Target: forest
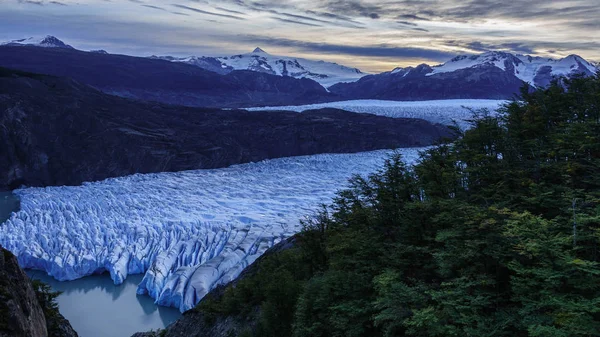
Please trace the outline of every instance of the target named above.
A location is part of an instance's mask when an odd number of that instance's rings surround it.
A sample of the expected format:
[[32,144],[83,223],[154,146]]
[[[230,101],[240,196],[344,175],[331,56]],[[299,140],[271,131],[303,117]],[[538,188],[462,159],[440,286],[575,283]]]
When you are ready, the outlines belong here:
[[260,261],[257,272],[225,290],[223,296],[202,301],[194,310],[202,312],[207,320],[220,315],[236,315],[254,322],[241,335],[248,336],[340,337],[381,336],[599,336],[600,330],[600,77],[557,80],[547,89],[522,88],[521,94],[495,114],[484,111],[474,111],[471,127],[452,142],[435,146],[424,152],[414,167],[405,166],[399,154],[390,157],[383,168],[367,177],[354,176],[347,190],[340,191],[333,204],[324,206],[313,219],[305,222],[293,248],[270,254]]

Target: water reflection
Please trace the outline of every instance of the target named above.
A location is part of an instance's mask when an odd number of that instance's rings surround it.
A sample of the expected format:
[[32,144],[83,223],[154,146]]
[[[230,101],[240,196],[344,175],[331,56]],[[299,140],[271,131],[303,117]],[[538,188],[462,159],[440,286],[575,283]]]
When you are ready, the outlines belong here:
[[112,337],[129,336],[136,332],[154,329],[163,328],[180,317],[179,311],[173,308],[160,307],[154,304],[153,299],[147,296],[140,296],[136,295],[137,286],[142,279],[142,275],[130,275],[122,285],[115,286],[107,274],[90,276],[75,281],[59,282],[39,271],[27,271],[31,278],[40,279],[48,284],[55,290],[64,292],[57,299],[61,312],[70,322],[81,337],[97,337],[108,336]]
[[7,192],[0,192],[0,225],[8,219],[9,219],[12,213],[18,211],[19,207],[19,202],[18,198],[9,191]]

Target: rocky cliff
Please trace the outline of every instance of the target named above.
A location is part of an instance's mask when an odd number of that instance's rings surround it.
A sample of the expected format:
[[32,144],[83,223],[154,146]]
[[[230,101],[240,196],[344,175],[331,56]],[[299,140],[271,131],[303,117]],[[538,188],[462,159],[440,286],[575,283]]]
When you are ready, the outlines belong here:
[[0,247],[0,337],[43,337],[47,336],[56,337],[76,337],[77,334],[66,319],[56,311],[43,305],[29,278],[19,266],[14,255]]

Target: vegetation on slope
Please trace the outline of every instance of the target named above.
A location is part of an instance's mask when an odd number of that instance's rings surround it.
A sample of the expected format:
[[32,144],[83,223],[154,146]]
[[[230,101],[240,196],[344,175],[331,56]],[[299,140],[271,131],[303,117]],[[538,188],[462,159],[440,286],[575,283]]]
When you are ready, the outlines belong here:
[[38,336],[61,337],[76,337],[77,333],[73,329],[68,321],[60,314],[56,300],[59,293],[53,292],[49,286],[37,280],[31,280],[19,266],[16,257],[7,250],[0,247],[0,336]]
[[297,248],[274,254],[260,262],[258,272],[226,290],[223,296],[203,301],[196,309],[208,317],[212,315],[246,315],[257,322],[242,334],[251,336],[600,336],[600,78],[578,78],[534,92],[524,89],[520,100],[508,104],[498,118],[483,114],[472,121],[474,127],[453,144],[439,146],[425,152],[414,169],[405,166],[398,155],[390,158],[383,169],[367,178],[354,177],[348,190],[342,191],[331,207],[321,213],[299,236]]

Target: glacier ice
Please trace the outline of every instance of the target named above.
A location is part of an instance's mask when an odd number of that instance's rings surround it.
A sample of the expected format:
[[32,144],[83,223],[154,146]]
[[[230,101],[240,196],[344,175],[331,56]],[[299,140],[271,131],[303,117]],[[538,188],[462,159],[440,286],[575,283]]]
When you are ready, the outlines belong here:
[[506,101],[500,100],[472,99],[452,99],[448,100],[412,101],[363,100],[354,100],[296,106],[287,106],[265,107],[247,108],[248,111],[282,110],[289,111],[302,112],[307,110],[327,108],[335,108],[358,113],[365,113],[378,115],[395,118],[417,118],[426,120],[435,123],[439,123],[449,125],[455,120],[462,129],[466,129],[469,126],[467,120],[472,118],[472,114],[469,108],[474,110],[487,109],[493,114]]
[[[312,214],[319,204],[330,202],[336,191],[344,187],[352,174],[368,174],[378,169],[391,151],[375,151],[355,154],[328,154],[277,159],[220,169],[151,174],[139,174],[69,187],[24,188],[14,192],[21,198],[21,209],[0,227],[0,244],[15,253],[22,267],[42,270],[59,280],[72,280],[96,273],[108,271],[115,284],[121,284],[129,274],[145,274],[137,293],[151,295],[158,304],[177,307],[182,311],[192,308],[208,291],[237,277],[243,269],[276,243],[300,230],[299,218]],[[400,149],[407,161],[414,161],[420,149]]]

